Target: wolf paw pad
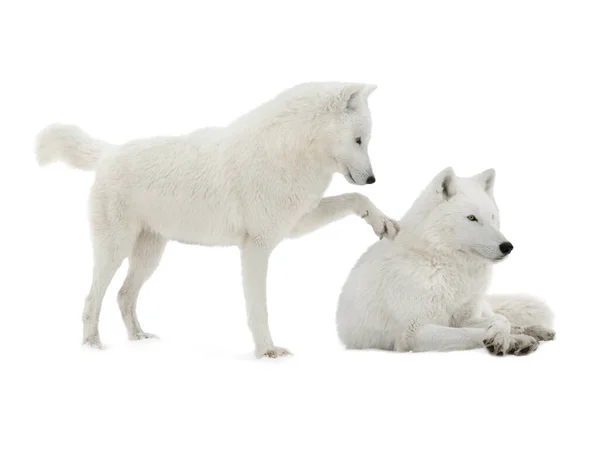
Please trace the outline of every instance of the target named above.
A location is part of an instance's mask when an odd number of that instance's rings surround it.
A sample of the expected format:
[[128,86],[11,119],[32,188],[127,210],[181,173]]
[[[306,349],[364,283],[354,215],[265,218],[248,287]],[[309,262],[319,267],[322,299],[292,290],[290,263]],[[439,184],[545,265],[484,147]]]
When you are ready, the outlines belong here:
[[511,345],[508,352],[513,355],[520,356],[529,354],[535,351],[538,347],[539,343],[534,337],[527,335],[517,335],[511,337]]
[[484,339],[483,343],[489,353],[495,355],[502,356],[508,353],[511,344],[510,337],[508,337],[503,334],[497,334]]

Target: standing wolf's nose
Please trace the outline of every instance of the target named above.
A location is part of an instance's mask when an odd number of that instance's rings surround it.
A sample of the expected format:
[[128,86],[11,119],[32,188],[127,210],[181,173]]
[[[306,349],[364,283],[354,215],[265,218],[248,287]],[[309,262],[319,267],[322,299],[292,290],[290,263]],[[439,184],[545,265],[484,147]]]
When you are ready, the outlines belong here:
[[499,247],[500,251],[505,255],[506,255],[510,254],[514,247],[513,246],[510,242],[504,242],[499,245]]
[[372,175],[368,177],[366,181],[366,184],[371,184],[375,183],[376,179],[373,175]]

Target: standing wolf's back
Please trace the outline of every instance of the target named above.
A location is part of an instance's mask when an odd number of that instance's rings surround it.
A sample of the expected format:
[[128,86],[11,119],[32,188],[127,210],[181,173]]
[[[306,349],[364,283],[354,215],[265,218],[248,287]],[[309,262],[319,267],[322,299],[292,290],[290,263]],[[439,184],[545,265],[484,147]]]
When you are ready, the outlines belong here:
[[97,177],[93,190],[113,199],[117,198],[122,202],[134,221],[170,239],[189,243],[211,245],[225,245],[238,244],[242,228],[242,220],[233,187],[237,174],[232,173],[227,154],[220,151],[219,141],[220,129],[211,128],[197,131],[189,135],[178,137],[160,137],[132,141],[122,146],[108,158],[100,159],[96,169]]

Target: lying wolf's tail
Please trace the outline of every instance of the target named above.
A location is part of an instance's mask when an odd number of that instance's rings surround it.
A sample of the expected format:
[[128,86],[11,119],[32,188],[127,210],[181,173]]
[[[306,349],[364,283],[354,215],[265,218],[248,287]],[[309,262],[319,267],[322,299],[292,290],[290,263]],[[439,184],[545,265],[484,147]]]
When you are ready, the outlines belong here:
[[537,325],[547,327],[551,327],[553,320],[553,314],[547,305],[538,299],[527,295],[490,295],[485,298],[491,305],[494,312],[504,315],[511,323],[518,326],[525,327]]
[[36,154],[37,160],[40,165],[45,165],[59,160],[64,162],[73,167],[84,170],[93,170],[103,151],[117,147],[104,141],[93,139],[80,128],[73,125],[54,124],[47,127],[40,132],[37,137],[36,148]]

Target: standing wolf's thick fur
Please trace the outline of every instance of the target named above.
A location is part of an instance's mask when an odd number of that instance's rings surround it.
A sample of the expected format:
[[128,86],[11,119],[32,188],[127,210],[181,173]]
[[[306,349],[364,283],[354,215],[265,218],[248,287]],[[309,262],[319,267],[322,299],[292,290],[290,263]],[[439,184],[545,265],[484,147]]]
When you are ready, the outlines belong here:
[[139,291],[158,265],[167,241],[172,240],[203,245],[239,246],[249,328],[254,339],[256,355],[274,357],[288,354],[287,349],[274,346],[268,326],[266,292],[267,265],[270,253],[283,238],[305,234],[349,214],[362,216],[379,236],[395,237],[398,226],[361,194],[348,194],[326,198],[322,197],[335,172],[341,172],[352,184],[365,185],[375,181],[367,151],[371,129],[371,121],[367,98],[374,89],[373,85],[337,83],[310,83],[291,88],[225,127],[200,129],[188,135],[137,140],[118,147],[92,138],[75,126],[51,125],[38,135],[37,155],[40,165],[61,160],[77,168],[97,171],[90,198],[92,241],[94,253],[93,281],[83,311],[84,343],[100,348],[98,323],[102,299],[113,276],[125,258],[129,258],[129,271],[118,296],[118,302],[130,340],[154,337],[143,331],[137,319],[136,306]]
[[349,276],[340,296],[337,314],[338,334],[348,348],[376,348],[399,351],[448,351],[486,347],[490,353],[497,355],[511,354],[523,355],[535,351],[539,340],[552,340],[555,332],[550,329],[552,314],[543,302],[527,296],[484,296],[490,280],[492,262],[502,261],[512,250],[512,246],[499,231],[499,214],[493,195],[495,172],[491,169],[470,178],[458,178],[450,167],[435,177],[409,210],[400,223],[401,231],[394,240],[383,240],[375,244],[361,257]]

